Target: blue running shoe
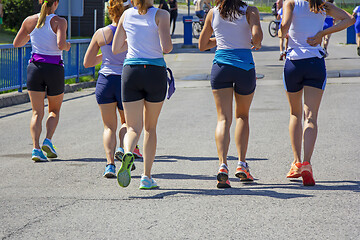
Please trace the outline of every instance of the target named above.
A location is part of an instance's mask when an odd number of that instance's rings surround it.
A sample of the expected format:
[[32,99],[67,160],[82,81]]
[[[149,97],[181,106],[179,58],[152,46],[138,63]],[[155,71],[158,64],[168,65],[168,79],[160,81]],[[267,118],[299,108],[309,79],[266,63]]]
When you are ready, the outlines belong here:
[[131,178],[131,168],[133,164],[134,160],[134,155],[130,152],[129,152],[125,154],[122,159],[122,164],[117,174],[117,180],[120,186],[122,187],[126,187],[130,184]]
[[33,149],[32,152],[32,160],[36,162],[44,162],[48,161],[46,156],[43,153],[41,149]]
[[[124,149],[120,147],[116,150],[115,154],[115,158],[121,162],[122,162],[122,159],[124,155]],[[131,171],[134,171],[136,169],[135,164],[136,163],[134,163],[131,168]]]
[[103,177],[110,178],[114,178],[116,177],[115,168],[116,168],[115,165],[111,164],[107,164],[104,172]]
[[158,188],[158,186],[155,180],[145,175],[142,175],[140,182],[140,186],[139,189],[151,189]]
[[49,158],[57,158],[57,154],[54,147],[50,139],[45,138],[45,140],[43,142],[42,150],[46,152],[46,156]]

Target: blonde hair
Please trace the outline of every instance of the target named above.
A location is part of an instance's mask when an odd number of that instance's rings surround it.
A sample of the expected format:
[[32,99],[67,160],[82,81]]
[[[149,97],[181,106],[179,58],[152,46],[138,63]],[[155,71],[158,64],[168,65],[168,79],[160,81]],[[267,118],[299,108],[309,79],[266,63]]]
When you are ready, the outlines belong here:
[[[109,3],[108,10],[110,19],[115,22],[118,23],[120,18],[124,11],[130,7],[130,4],[127,2],[131,0],[110,0]],[[126,4],[123,3],[128,3]]]
[[149,5],[148,7],[148,3],[147,5],[146,0],[134,0],[134,4],[138,9],[138,13],[141,15],[143,15],[147,13]]
[[59,2],[59,0],[39,0],[39,4],[42,4],[40,14],[40,16],[37,23],[36,28],[40,28],[44,26],[47,14],[48,14],[49,10],[52,6],[54,2]]

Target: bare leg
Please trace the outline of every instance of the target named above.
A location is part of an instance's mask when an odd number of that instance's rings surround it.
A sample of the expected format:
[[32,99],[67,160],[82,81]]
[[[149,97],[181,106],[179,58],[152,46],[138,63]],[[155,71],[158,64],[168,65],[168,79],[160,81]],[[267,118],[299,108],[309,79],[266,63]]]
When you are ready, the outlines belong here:
[[227,165],[227,157],[230,141],[230,127],[232,123],[232,110],[233,92],[233,88],[225,88],[223,89],[213,90],[213,93],[217,111],[217,125],[215,133],[215,138],[216,142],[219,161],[219,165],[223,164]]
[[249,111],[250,107],[254,94],[254,93],[247,95],[242,95],[235,93],[235,116],[236,120],[235,137],[236,146],[237,148],[239,161],[245,162],[246,160],[245,159],[247,150],[249,135]]
[[125,118],[124,111],[119,109],[118,109],[120,116],[121,126],[119,132],[119,146],[122,148],[124,148],[124,139],[127,129],[126,123],[125,122]]
[[304,89],[304,130],[303,134],[304,146],[304,161],[310,162],[311,157],[313,152],[316,140],[317,134],[317,120],[318,112],[322,97],[323,93],[323,90],[317,88],[305,86]]
[[114,156],[116,145],[116,138],[117,120],[117,116],[116,112],[117,104],[115,101],[114,103],[104,104],[99,104],[99,109],[100,107],[103,122],[104,126],[103,139],[103,143],[105,151],[107,162],[107,164],[114,164]]
[[41,134],[42,128],[42,120],[44,116],[44,106],[45,92],[29,91],[28,92],[32,107],[32,117],[30,123],[30,130],[32,138],[33,144],[33,148],[35,148],[40,149],[39,140]]
[[144,174],[150,178],[151,178],[151,170],[155,157],[156,152],[157,138],[156,129],[158,118],[160,114],[162,108],[163,102],[154,103],[145,101],[144,116],[144,144],[143,142],[144,150],[143,154],[144,158]]
[[125,153],[133,151],[138,141],[142,131],[143,125],[144,100],[142,98],[142,100],[131,102],[123,102],[124,110],[125,117],[127,126],[127,131],[124,138],[124,147]]
[[287,95],[290,106],[290,116],[289,129],[290,139],[294,156],[294,164],[297,163],[301,163],[301,157],[302,135],[302,98],[303,90],[301,90],[295,93],[291,93],[287,92]]
[[54,96],[47,96],[48,100],[48,107],[49,115],[47,119],[46,126],[47,129],[46,138],[51,139],[55,131],[59,121],[60,110],[63,100],[64,93]]

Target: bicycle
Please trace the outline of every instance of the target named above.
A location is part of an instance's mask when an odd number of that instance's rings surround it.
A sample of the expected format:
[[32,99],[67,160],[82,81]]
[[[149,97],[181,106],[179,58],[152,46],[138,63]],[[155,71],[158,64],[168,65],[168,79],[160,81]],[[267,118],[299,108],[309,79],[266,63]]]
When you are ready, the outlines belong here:
[[280,27],[280,20],[274,20],[270,21],[268,28],[269,33],[271,37],[275,37],[278,36],[278,32]]
[[201,18],[197,20],[193,20],[192,29],[193,37],[197,39],[199,39],[199,37],[204,25],[204,19]]

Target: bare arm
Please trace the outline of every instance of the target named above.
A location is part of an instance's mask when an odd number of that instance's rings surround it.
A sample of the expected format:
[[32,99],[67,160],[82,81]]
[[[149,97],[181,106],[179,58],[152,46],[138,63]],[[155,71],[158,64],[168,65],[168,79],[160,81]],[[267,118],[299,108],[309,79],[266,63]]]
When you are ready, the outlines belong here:
[[211,48],[216,47],[216,40],[215,38],[211,38],[213,31],[211,24],[211,23],[213,16],[213,10],[211,9],[207,15],[205,20],[205,24],[203,29],[200,35],[199,42],[199,46],[198,46],[200,51],[204,51]]
[[283,6],[283,18],[282,20],[280,29],[278,33],[278,37],[280,38],[284,38],[288,33],[292,20],[293,16],[294,2],[293,0],[287,0]]
[[31,22],[35,21],[29,17],[23,21],[23,22],[21,27],[13,41],[14,48],[15,47],[21,47],[25,45],[30,39],[30,34],[32,30],[31,29],[30,30],[31,26],[29,26],[34,24]]
[[97,30],[92,39],[89,45],[85,54],[84,60],[84,64],[83,62],[85,68],[93,67],[101,63],[102,59],[102,54],[98,54],[100,47],[100,46],[97,40],[99,37],[100,34],[102,34],[98,32],[101,30]]
[[171,39],[170,30],[170,14],[165,10],[159,9],[156,14],[155,19],[158,26],[159,35],[163,53],[168,53],[172,51],[173,47]]
[[339,8],[338,8],[329,2],[326,2],[325,5],[326,13],[331,16],[338,21],[339,19],[340,21],[336,24],[331,27],[324,30],[320,31],[314,36],[307,39],[307,43],[312,46],[316,46],[321,43],[323,36],[336,32],[340,31],[350,26],[355,23],[355,18],[351,15],[343,10]]
[[257,50],[261,48],[261,43],[263,39],[263,33],[261,27],[260,20],[260,16],[259,11],[256,7],[250,6],[249,6],[246,12],[247,19],[250,26],[251,31],[252,35],[252,39],[251,42],[253,46],[252,49],[253,49]]
[[66,38],[67,22],[64,18],[56,17],[59,19],[56,19],[57,27],[56,36],[57,34],[57,44],[59,49],[62,50],[69,51],[71,46],[69,42],[66,42]]
[[128,46],[127,45],[126,37],[126,33],[123,26],[123,23],[126,12],[121,16],[117,29],[113,38],[112,49],[113,54],[118,54],[127,50]]

